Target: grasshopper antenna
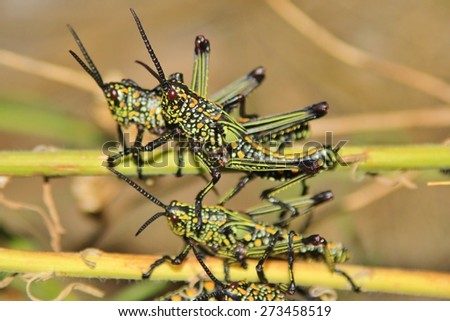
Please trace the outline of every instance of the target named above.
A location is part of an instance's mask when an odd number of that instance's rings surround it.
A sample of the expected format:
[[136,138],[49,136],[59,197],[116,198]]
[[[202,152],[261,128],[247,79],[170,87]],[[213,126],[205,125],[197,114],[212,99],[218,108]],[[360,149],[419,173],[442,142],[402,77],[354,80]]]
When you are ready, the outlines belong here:
[[[145,197],[157,205],[161,207],[167,211],[168,207],[167,205],[163,203],[158,199],[146,191],[140,186],[136,183],[124,175],[113,168],[111,167],[107,167],[110,171],[123,180],[136,190]],[[147,220],[138,230],[135,234],[135,236],[137,236],[142,232],[152,223],[157,219],[162,216],[167,216],[167,212],[159,212],[154,215]]]
[[154,51],[143,28],[142,24],[135,11],[131,8],[130,10],[132,14],[137,26],[151,59],[153,62],[156,68],[157,72],[159,76],[157,78],[160,83],[160,84],[164,86],[167,80],[166,79],[164,72]]
[[160,83],[161,85],[164,81],[163,79],[162,81],[158,73],[154,70],[147,64],[139,60],[134,61],[142,66],[157,79]]
[[89,75],[95,80],[99,87],[103,89],[104,83],[102,78],[98,70],[86,50],[79,37],[71,25],[67,25],[69,30],[76,42],[84,57],[87,62],[87,66],[82,60],[73,50],[69,50],[70,53],[74,58]]
[[142,232],[152,223],[157,219],[162,216],[167,216],[167,213],[165,212],[160,212],[158,213],[157,213],[151,217],[145,222],[141,226],[135,234],[135,236],[137,236]]
[[166,210],[168,209],[168,205],[167,205],[163,203],[153,195],[146,191],[140,186],[136,183],[124,175],[113,168],[111,167],[107,167],[110,171],[123,180],[136,190],[145,197],[151,201],[155,204],[161,207]]

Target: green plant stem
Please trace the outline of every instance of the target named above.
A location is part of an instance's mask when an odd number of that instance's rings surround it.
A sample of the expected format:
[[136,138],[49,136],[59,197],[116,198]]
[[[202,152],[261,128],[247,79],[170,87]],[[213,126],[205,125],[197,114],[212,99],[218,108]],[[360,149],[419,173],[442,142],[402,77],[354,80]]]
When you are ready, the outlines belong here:
[[363,170],[416,170],[437,169],[448,168],[450,165],[450,146],[438,145],[412,145],[408,146],[402,145],[397,146],[373,146],[361,147],[351,146],[343,148],[340,154],[344,158],[351,159],[350,155],[363,156],[359,168]]
[[[56,276],[73,277],[127,279],[139,280],[150,264],[160,257],[153,256],[109,253],[94,251],[90,254],[85,251],[83,256],[79,253],[34,252],[0,248],[0,271],[15,273],[52,273]],[[450,299],[450,274],[426,271],[416,271],[386,268],[370,268],[352,265],[341,265],[340,268],[347,272],[365,292],[382,292]],[[323,263],[307,263],[297,261],[294,266],[296,282],[305,286],[322,286],[340,289],[350,289],[348,282],[339,274],[331,273]],[[190,257],[179,266],[164,264],[154,271],[152,275],[152,280],[162,280],[181,281],[203,273],[203,269],[194,258]],[[269,260],[264,264],[264,269],[269,282],[276,283],[289,283],[287,262],[280,260]],[[249,266],[246,270],[236,265],[231,267],[230,273],[231,278],[237,280],[245,279],[249,281],[258,281],[255,269],[256,261],[248,260]],[[204,261],[218,278],[223,278],[223,261],[216,258],[208,258]]]
[[[103,175],[109,173],[104,166],[107,157],[99,150],[61,150],[57,151],[0,151],[0,175],[9,176],[60,176],[83,175]],[[391,170],[417,170],[450,168],[450,147],[441,145],[417,145],[405,146],[345,146],[339,153],[342,158],[348,162],[360,161],[358,169],[368,171]],[[159,153],[154,153],[152,165],[144,168],[144,175],[157,175],[174,174],[177,168],[175,155],[171,150],[163,154]],[[127,158],[127,166],[119,165],[118,169],[125,174],[130,175],[137,173],[134,164]],[[198,174],[202,169],[188,161],[183,171],[184,174]],[[289,149],[289,153],[302,153],[300,148]]]

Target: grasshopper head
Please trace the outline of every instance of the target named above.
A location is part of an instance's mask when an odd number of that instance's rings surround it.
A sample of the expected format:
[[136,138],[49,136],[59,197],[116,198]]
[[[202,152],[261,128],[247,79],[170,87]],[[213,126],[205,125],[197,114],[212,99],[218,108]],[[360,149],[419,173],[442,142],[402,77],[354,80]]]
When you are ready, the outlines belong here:
[[128,87],[121,83],[113,82],[105,84],[102,88],[110,110],[113,116],[120,117],[124,117],[124,110],[127,108],[126,103]]
[[195,212],[191,210],[190,206],[186,204],[174,201],[166,208],[166,214],[169,227],[173,233],[179,236],[186,236],[189,234],[190,230],[194,226],[192,223],[195,216]]

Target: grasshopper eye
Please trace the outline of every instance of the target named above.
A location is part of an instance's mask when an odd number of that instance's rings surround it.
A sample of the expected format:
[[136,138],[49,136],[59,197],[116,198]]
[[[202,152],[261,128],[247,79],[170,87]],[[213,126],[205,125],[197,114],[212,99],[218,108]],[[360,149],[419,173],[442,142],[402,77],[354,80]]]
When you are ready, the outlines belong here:
[[172,101],[178,98],[178,95],[175,89],[172,88],[168,90],[167,93],[168,100]]
[[172,215],[171,215],[170,219],[172,224],[175,225],[179,222],[179,217],[174,214]]
[[116,89],[112,89],[110,88],[106,90],[105,91],[108,97],[109,98],[113,100],[117,100],[117,99],[119,95]]

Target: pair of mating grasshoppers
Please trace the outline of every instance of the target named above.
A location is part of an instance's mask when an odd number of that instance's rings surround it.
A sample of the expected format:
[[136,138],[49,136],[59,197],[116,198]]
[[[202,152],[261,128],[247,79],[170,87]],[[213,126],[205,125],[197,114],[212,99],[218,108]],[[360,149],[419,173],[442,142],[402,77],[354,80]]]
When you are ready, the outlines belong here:
[[[92,77],[103,91],[113,116],[118,123],[119,139],[123,141],[120,128],[135,124],[139,132],[132,147],[125,147],[123,151],[107,160],[112,167],[118,159],[131,153],[138,164],[138,173],[141,177],[140,158],[140,151],[149,152],[173,139],[179,139],[208,170],[212,178],[196,197],[195,202],[196,213],[199,219],[203,199],[220,179],[222,168],[232,169],[248,173],[231,192],[221,201],[222,205],[232,197],[254,177],[258,177],[285,182],[281,185],[263,192],[263,198],[282,207],[295,215],[296,209],[273,196],[280,191],[297,182],[302,181],[322,171],[337,166],[338,150],[327,146],[316,146],[300,155],[283,155],[267,148],[267,143],[274,140],[282,144],[288,141],[303,139],[308,133],[308,122],[325,115],[329,106],[323,102],[291,112],[262,118],[247,114],[245,110],[245,98],[264,80],[264,69],[257,68],[221,91],[211,100],[206,99],[210,45],[208,40],[201,36],[197,37],[195,43],[195,57],[193,78],[190,87],[184,84],[180,73],[166,77],[137,16],[132,9],[132,13],[144,42],[157,71],[140,62],[161,83],[152,90],[143,89],[130,80],[112,83],[104,83],[97,69],[74,30],[70,29],[88,64],[85,64],[73,51],[69,51],[78,62]],[[160,136],[155,140],[142,147],[142,137],[146,130]],[[239,105],[240,119],[236,120],[228,113]],[[197,229],[201,229],[201,219]]]
[[[112,83],[104,83],[100,74],[74,30],[69,27],[87,63],[72,51],[72,55],[104,92],[111,112],[118,125],[119,139],[123,141],[122,128],[135,124],[138,130],[134,144],[108,159],[111,171],[124,180],[154,203],[166,210],[150,218],[136,234],[141,232],[158,217],[166,216],[171,230],[186,241],[185,249],[175,258],[165,256],[153,263],[143,277],[149,277],[155,268],[166,261],[179,265],[192,248],[198,257],[198,249],[225,259],[225,275],[228,276],[228,264],[238,263],[246,267],[246,259],[258,259],[257,272],[262,287],[252,286],[266,293],[272,293],[276,299],[280,290],[268,287],[263,268],[266,258],[284,256],[288,258],[290,283],[287,289],[291,294],[296,288],[292,267],[295,256],[319,258],[325,262],[331,271],[341,274],[348,280],[354,290],[359,289],[346,273],[335,268],[335,264],[346,261],[348,257],[345,248],[329,243],[318,234],[306,237],[278,226],[257,222],[249,215],[229,210],[221,206],[255,177],[284,181],[281,185],[262,193],[263,198],[292,213],[291,217],[300,214],[294,205],[275,198],[276,193],[295,183],[306,179],[337,164],[337,150],[326,146],[317,146],[300,155],[283,155],[278,152],[273,152],[266,146],[274,139],[282,145],[286,142],[305,138],[309,131],[308,122],[325,115],[328,109],[327,103],[319,103],[293,112],[260,118],[246,113],[245,98],[264,80],[264,70],[260,67],[234,82],[214,96],[213,100],[206,99],[210,46],[208,40],[202,36],[196,37],[193,79],[190,88],[183,83],[183,76],[178,73],[166,77],[135,12],[131,10],[139,31],[157,71],[139,61],[160,83],[152,90],[143,89],[130,80]],[[138,166],[138,175],[142,177],[141,166],[141,152],[149,152],[173,139],[181,141],[181,148],[188,148],[208,170],[213,179],[197,195],[194,206],[174,201],[169,205],[164,204],[130,180],[112,168],[116,161],[122,157],[131,154]],[[221,178],[221,168],[229,168],[248,173],[239,183],[221,202],[219,206],[203,206],[201,201]],[[220,290],[214,296],[239,299],[229,291],[253,285],[246,283],[220,283],[207,268],[203,261],[198,259]],[[311,197],[303,196],[308,212],[315,206],[332,198],[332,194],[328,192]],[[142,139],[145,130],[160,136],[143,147]],[[228,113],[238,106],[240,119],[235,119]],[[180,155],[179,163],[184,162]]]

